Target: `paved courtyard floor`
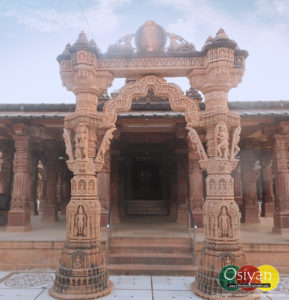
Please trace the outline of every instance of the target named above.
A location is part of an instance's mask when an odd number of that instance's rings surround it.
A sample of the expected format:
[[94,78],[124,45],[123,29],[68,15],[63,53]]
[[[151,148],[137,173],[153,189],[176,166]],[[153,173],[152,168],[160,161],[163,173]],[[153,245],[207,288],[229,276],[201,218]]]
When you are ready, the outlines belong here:
[[[202,299],[194,295],[190,288],[191,284],[194,280],[194,277],[156,276],[110,276],[110,279],[113,283],[113,289],[111,294],[100,299],[107,300],[192,300]],[[50,270],[44,271],[35,271],[11,272],[0,272],[0,300],[42,300],[55,299],[48,295],[48,288],[52,285],[54,277],[54,272]],[[280,279],[279,284],[275,290],[267,294],[261,295],[261,300],[289,300],[289,277]]]

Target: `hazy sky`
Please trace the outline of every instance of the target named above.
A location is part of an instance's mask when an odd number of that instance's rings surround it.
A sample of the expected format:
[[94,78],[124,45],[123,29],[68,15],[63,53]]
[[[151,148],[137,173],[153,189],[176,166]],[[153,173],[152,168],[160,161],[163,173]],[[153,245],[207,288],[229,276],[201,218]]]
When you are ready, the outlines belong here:
[[[164,27],[166,31],[176,33],[194,44],[199,51],[209,35],[214,36],[220,27],[224,28],[229,37],[237,42],[240,48],[248,50],[247,66],[243,81],[237,88],[232,90],[229,95],[230,101],[268,100],[289,100],[289,0],[105,0],[0,0],[0,102],[7,103],[29,102],[50,103],[74,102],[74,95],[63,87],[59,75],[59,68],[56,58],[63,50],[67,42],[74,43],[80,31],[84,30],[87,34],[89,39],[93,38],[104,53],[108,46],[116,41],[127,33],[133,33],[147,20],[153,20]],[[189,87],[187,79],[175,81],[185,90]],[[119,88],[124,81],[115,79],[111,90]]]

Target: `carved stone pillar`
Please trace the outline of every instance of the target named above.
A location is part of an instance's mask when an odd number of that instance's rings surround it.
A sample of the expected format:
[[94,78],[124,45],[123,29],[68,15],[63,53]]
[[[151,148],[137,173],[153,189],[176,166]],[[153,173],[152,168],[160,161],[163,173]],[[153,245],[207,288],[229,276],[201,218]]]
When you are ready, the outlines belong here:
[[47,141],[45,145],[46,149],[45,154],[44,166],[46,175],[46,180],[45,185],[46,183],[45,193],[46,191],[45,200],[45,205],[43,210],[42,221],[47,222],[54,222],[58,221],[58,217],[57,200],[56,198],[57,194],[57,189],[58,169],[59,165],[57,153],[55,151],[56,145],[54,141]]
[[275,208],[273,217],[274,219],[274,223],[273,232],[283,234],[289,234],[289,176],[288,159],[289,139],[288,130],[285,135],[275,135],[274,147],[275,169]]
[[[194,69],[189,75],[190,84],[200,90],[205,96],[205,112],[201,117],[200,128],[206,131],[206,152],[195,128],[187,127],[189,137],[197,149],[200,157],[200,166],[207,172],[206,185],[206,200],[203,207],[203,219],[205,235],[205,242],[200,255],[200,260],[195,281],[192,286],[194,293],[206,299],[235,298],[234,292],[228,291],[222,288],[219,283],[219,272],[226,265],[235,265],[240,267],[246,265],[245,255],[239,243],[240,223],[240,214],[238,206],[234,200],[234,181],[230,173],[236,168],[238,161],[236,156],[240,149],[238,145],[240,138],[240,116],[229,111],[227,103],[228,93],[232,87],[236,87],[241,80],[244,70],[245,59],[247,55],[246,51],[238,50],[236,43],[229,38],[221,28],[215,38],[209,38],[202,50],[206,55],[206,62],[204,68]],[[237,293],[240,297],[244,296],[248,299],[254,299],[258,297],[253,293],[238,289]]]
[[37,157],[35,157],[34,153],[32,153],[31,164],[31,172],[30,177],[31,175],[30,183],[31,181],[29,200],[29,208],[31,215],[37,215],[37,209],[36,192],[37,174],[37,167],[38,161]]
[[11,189],[11,181],[12,163],[13,149],[9,142],[7,141],[0,141],[0,193],[2,193],[6,194],[10,197]]
[[263,158],[262,163],[263,184],[263,193],[264,195],[262,205],[262,216],[265,217],[271,217],[273,216],[274,208],[275,194],[274,196],[273,183],[274,176],[273,173],[273,163],[271,155],[267,153]]
[[46,172],[42,160],[38,165],[38,173],[40,174],[39,179],[40,180],[41,180],[40,198],[39,209],[38,207],[39,213],[43,213],[43,211],[45,206],[46,198]]
[[[110,293],[113,284],[109,281],[105,258],[105,248],[101,245],[100,233],[101,205],[99,199],[97,173],[101,171],[104,164],[105,153],[110,148],[110,141],[116,128],[111,124],[107,128],[101,113],[97,113],[98,97],[111,83],[112,76],[107,72],[96,72],[94,63],[97,59],[98,50],[94,42],[89,43],[83,31],[74,45],[67,46],[63,54],[58,57],[63,84],[76,95],[76,108],[75,112],[65,117],[63,134],[68,158],[67,165],[74,175],[71,181],[71,199],[66,208],[66,242],[60,257],[60,265],[55,278],[53,287],[49,291],[50,295],[58,299],[94,299]],[[97,136],[101,127],[106,130],[102,141],[97,150]]]
[[242,175],[243,183],[243,192],[244,196],[243,201],[243,217],[244,223],[260,223],[259,216],[259,200],[257,194],[257,181],[260,176],[260,170],[254,150],[251,150],[242,150],[241,153]]
[[186,205],[186,200],[188,197],[188,174],[187,161],[186,154],[187,156],[187,151],[180,149],[176,149],[177,163],[177,199],[178,201],[177,206],[178,204],[177,213],[177,218],[176,223],[188,224],[188,211]]
[[203,176],[202,171],[200,167],[197,154],[191,149],[189,149],[188,160],[189,183],[189,201],[192,213],[194,217],[195,222],[198,227],[203,227],[203,209],[202,209],[204,201],[203,188]]
[[30,198],[31,176],[31,148],[30,139],[28,135],[26,135],[27,129],[23,124],[19,124],[15,129],[14,127],[15,134],[13,138],[15,142],[15,150],[13,166],[13,170],[14,174],[13,179],[13,189],[10,210],[8,214],[8,222],[6,230],[9,231],[28,231],[31,229],[30,220],[29,202]]
[[101,226],[106,226],[108,220],[108,216],[110,204],[110,179],[111,167],[110,169],[111,164],[110,151],[107,151],[105,155],[105,164],[100,172],[97,174],[98,178],[98,189],[99,197],[101,205]]

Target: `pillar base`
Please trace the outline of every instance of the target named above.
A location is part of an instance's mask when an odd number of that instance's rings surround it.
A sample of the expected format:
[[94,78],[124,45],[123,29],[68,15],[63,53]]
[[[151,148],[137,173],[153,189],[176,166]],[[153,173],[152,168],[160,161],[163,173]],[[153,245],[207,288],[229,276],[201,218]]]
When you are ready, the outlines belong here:
[[288,234],[289,232],[289,212],[274,212],[273,218],[274,220],[274,224],[273,231],[274,233],[283,234]]
[[108,286],[106,289],[99,292],[94,293],[90,293],[89,289],[86,291],[89,293],[82,294],[76,293],[78,294],[70,294],[69,291],[66,291],[67,294],[57,293],[52,287],[49,291],[49,295],[54,298],[58,299],[69,300],[73,299],[77,300],[79,299],[83,300],[88,299],[94,299],[103,297],[111,293],[112,287],[113,285],[111,281],[108,282]]
[[106,213],[102,213],[101,215],[100,226],[102,227],[106,227],[107,226],[108,218],[108,214]]
[[243,215],[244,223],[260,223],[259,216],[259,209],[257,205],[255,206],[251,206],[247,207],[245,206],[243,210]]
[[188,212],[187,208],[185,204],[182,204],[178,206],[177,217],[176,223],[179,224],[188,224]]
[[274,212],[274,203],[272,202],[265,202],[263,206],[263,216],[266,217],[272,217]]
[[26,212],[9,212],[8,215],[8,219],[7,226],[5,230],[11,232],[22,232],[29,231],[31,230],[30,217],[30,212],[28,211],[24,211]]
[[220,286],[219,281],[219,273],[224,266],[229,265],[243,266],[247,264],[243,249],[237,244],[217,244],[205,242],[205,244],[200,253],[200,264],[195,276],[195,281],[192,285],[192,289],[195,294],[205,299],[259,299],[259,295],[255,291],[251,293],[243,290],[238,290],[234,292],[230,291],[227,291]]
[[55,277],[54,284],[49,291],[49,295],[58,299],[93,299],[105,296],[111,292],[112,288],[112,283],[109,281],[107,269],[105,262],[105,250],[97,243],[88,243],[87,245],[83,245],[83,243],[72,243],[65,246],[61,254],[59,271],[58,269]]
[[43,222],[55,222],[59,221],[57,207],[55,206],[46,206],[43,212],[42,219]]
[[192,210],[192,214],[194,218],[195,224],[196,224],[198,228],[202,228],[204,227],[203,222],[203,213],[202,209],[194,209],[196,210]]

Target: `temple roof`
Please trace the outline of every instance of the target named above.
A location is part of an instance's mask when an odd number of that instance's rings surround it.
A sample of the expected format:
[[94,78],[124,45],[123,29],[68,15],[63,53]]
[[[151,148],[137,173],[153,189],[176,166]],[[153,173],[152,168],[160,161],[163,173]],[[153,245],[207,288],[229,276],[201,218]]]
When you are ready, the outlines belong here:
[[[45,119],[58,118],[62,119],[68,114],[75,110],[75,104],[58,103],[48,104],[43,103],[35,104],[8,104],[0,104],[0,119],[16,119],[14,118],[29,119],[40,118]],[[244,116],[289,116],[289,101],[247,101],[245,102],[237,101],[228,103],[230,110]],[[149,106],[151,110],[145,109],[140,111],[142,103],[133,103],[132,111],[119,114],[119,117],[123,118],[146,117],[182,117],[184,114],[180,112],[175,112],[170,110],[168,102],[164,101],[161,105],[166,105],[168,109],[160,110],[159,109],[160,102],[151,102]],[[201,111],[204,111],[204,103],[199,103]],[[159,108],[155,110],[155,105]]]

